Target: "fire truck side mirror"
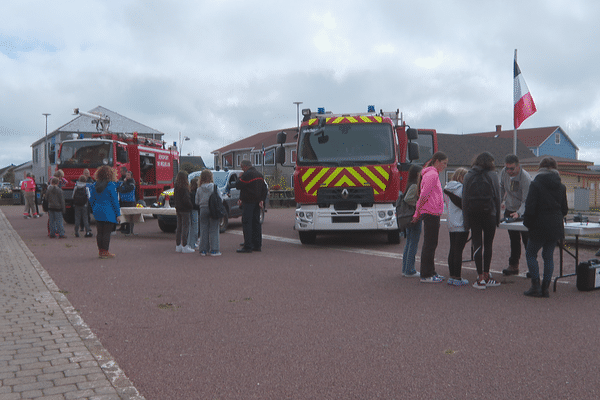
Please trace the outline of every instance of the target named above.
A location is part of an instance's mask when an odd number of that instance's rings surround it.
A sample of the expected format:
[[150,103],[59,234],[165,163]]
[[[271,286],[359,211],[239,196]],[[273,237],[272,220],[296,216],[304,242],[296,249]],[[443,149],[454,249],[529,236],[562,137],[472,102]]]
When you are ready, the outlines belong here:
[[415,143],[412,142],[408,143],[408,159],[411,161],[417,160],[420,158],[419,153],[419,147],[418,143]]
[[276,163],[279,164],[283,165],[285,162],[285,148],[282,146],[276,148],[276,153],[275,155],[276,159]]
[[407,138],[409,140],[414,140],[418,139],[418,130],[413,128],[408,128],[406,132]]
[[286,143],[287,135],[284,131],[282,131],[277,134],[277,142],[278,144],[282,144]]

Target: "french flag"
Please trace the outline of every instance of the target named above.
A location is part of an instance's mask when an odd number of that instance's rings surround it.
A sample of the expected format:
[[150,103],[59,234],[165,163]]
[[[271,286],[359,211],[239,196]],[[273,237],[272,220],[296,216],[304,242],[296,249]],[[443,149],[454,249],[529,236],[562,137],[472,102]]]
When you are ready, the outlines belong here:
[[520,69],[515,58],[514,65],[514,126],[516,130],[525,120],[536,112],[536,107]]

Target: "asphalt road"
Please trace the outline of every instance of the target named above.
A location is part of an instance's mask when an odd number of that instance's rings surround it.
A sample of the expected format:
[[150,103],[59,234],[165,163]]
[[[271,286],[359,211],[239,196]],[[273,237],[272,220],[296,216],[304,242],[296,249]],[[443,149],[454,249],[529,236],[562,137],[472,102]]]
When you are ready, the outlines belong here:
[[[506,231],[497,230],[492,268],[503,285],[485,290],[426,283],[401,276],[401,246],[386,245],[386,235],[372,234],[332,235],[318,237],[316,246],[301,245],[292,229],[294,209],[272,209],[265,215],[263,252],[250,254],[234,253],[242,239],[240,220],[231,221],[230,230],[221,236],[221,258],[175,253],[174,235],[160,232],[154,219],[135,226],[136,236],[113,235],[110,250],[118,256],[113,260],[99,260],[94,239],[72,237],[72,226],[67,226],[68,240],[49,239],[46,234],[46,218],[23,220],[20,206],[2,206],[2,210],[27,245],[145,398],[150,399],[435,399],[462,398],[595,399],[600,398],[600,311],[600,292],[577,292],[574,278],[566,279],[548,299],[534,299],[523,296],[530,283],[523,277],[501,278],[499,271],[507,266],[508,240]],[[448,233],[443,224],[436,256],[438,272],[447,276]],[[475,274],[472,261],[465,264],[463,276],[473,282]],[[581,259],[593,258],[596,248],[581,250]],[[574,263],[566,258],[567,270],[574,271]]]

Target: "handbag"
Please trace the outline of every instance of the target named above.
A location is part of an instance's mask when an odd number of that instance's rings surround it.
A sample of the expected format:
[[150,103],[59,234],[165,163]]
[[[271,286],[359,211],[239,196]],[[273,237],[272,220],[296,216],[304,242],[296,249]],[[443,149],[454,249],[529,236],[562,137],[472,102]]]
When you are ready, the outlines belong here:
[[219,220],[226,215],[226,210],[220,197],[217,191],[217,187],[215,183],[214,188],[214,192],[210,195],[208,203],[209,209],[210,218]]
[[411,222],[417,207],[412,206],[408,204],[403,199],[400,200],[400,204],[397,208],[396,212],[397,218],[397,222],[399,230],[403,230],[411,226]]

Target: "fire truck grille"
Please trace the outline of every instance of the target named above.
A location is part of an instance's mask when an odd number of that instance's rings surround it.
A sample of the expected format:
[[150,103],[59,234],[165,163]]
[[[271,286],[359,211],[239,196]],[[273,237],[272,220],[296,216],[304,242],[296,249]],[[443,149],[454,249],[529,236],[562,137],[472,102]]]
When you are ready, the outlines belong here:
[[336,210],[355,210],[360,203],[363,207],[372,207],[374,202],[374,195],[372,187],[336,187],[334,188],[322,188],[317,191],[317,203],[319,207],[326,208],[333,205]]

